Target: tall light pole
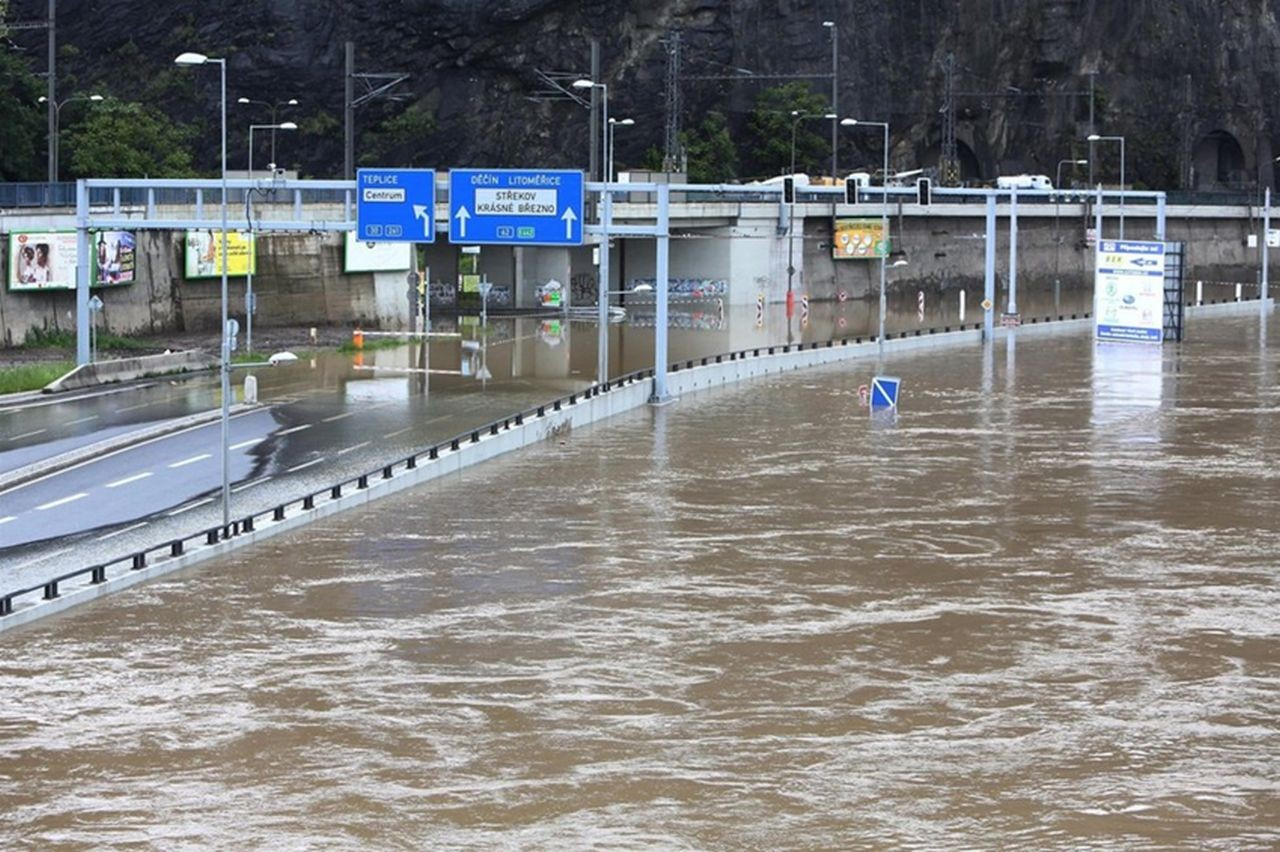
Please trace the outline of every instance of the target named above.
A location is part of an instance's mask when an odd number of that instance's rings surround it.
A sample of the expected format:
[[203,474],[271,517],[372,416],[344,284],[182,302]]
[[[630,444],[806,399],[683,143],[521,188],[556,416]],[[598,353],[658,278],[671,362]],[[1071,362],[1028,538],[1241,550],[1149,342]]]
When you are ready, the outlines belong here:
[[[253,316],[256,310],[253,292],[253,277],[256,260],[256,243],[253,230],[253,220],[251,212],[252,189],[245,192],[245,205],[246,221],[249,227],[251,260],[246,267],[245,309],[246,319],[246,352],[253,353],[252,336]],[[271,129],[273,136],[277,129],[284,130],[297,130],[297,125],[291,121],[278,124],[264,125],[250,125],[248,136],[248,178],[253,181],[253,132],[257,129]]]
[[[77,95],[66,98],[61,101],[52,101],[53,115],[53,129],[50,144],[50,170],[49,175],[50,183],[57,183],[59,174],[60,146],[59,142],[60,132],[60,110],[66,104],[75,101],[85,101],[100,102],[105,99],[100,95],[94,94],[92,95]],[[38,97],[38,103],[49,103],[47,96]]]
[[[244,105],[252,104],[267,107],[271,113],[271,125],[281,129],[278,120],[278,110],[285,107],[298,106],[300,102],[295,98],[291,98],[286,101],[271,102],[243,97],[237,98],[237,103]],[[271,149],[270,162],[277,163],[276,156],[276,136],[273,128],[271,136]],[[252,152],[252,145],[250,151]]]
[[230,383],[230,339],[228,315],[228,222],[226,62],[226,58],[213,58],[195,52],[184,52],[174,59],[175,64],[182,66],[198,66],[212,63],[220,66],[221,153],[220,158],[221,184],[221,280],[220,285],[221,319],[220,327],[221,341],[221,434],[220,439],[222,480],[223,536],[228,536],[230,521],[230,473],[228,441],[229,435]]
[[1120,202],[1119,225],[1119,239],[1124,240],[1125,208],[1125,138],[1121,136],[1102,136],[1095,133],[1087,136],[1087,141],[1091,142],[1106,141],[1117,141],[1120,145]]
[[[833,116],[839,114],[838,97],[838,24],[833,20],[823,21],[822,26],[830,29],[832,53],[831,59],[832,73],[832,89],[831,112]],[[831,133],[831,175],[833,182],[837,180],[837,126],[833,123]]]
[[[577,89],[600,89],[602,108],[602,132],[601,140],[604,146],[605,190],[602,194],[600,219],[602,227],[598,292],[598,336],[597,381],[601,385],[608,381],[608,314],[609,266],[608,234],[612,195],[608,190],[612,177],[608,143],[610,132],[610,123],[608,113],[608,91],[607,84],[583,78],[577,80],[571,85]],[[666,286],[665,282],[656,282],[658,286]]]
[[884,158],[882,184],[882,230],[883,250],[881,254],[879,306],[878,344],[883,347],[885,331],[886,303],[886,269],[890,243],[888,227],[887,182],[889,175],[889,123],[846,118],[839,123],[844,126],[866,126],[881,127],[883,131],[883,152]]
[[[810,119],[821,118],[834,121],[837,117],[836,113],[816,114],[803,114],[798,111],[794,110],[790,113],[793,117],[791,135],[791,145],[790,174],[794,175],[796,172],[796,156],[797,130],[798,126],[802,121]],[[837,125],[833,123],[833,129]]]
[[1064,164],[1081,165],[1087,165],[1089,161],[1086,159],[1065,159],[1058,162],[1056,171],[1054,189],[1058,190],[1062,189],[1061,178],[1062,167]]
[[629,127],[635,125],[634,119],[628,117],[620,120],[614,119],[610,119],[608,123],[607,154],[607,165],[606,170],[607,180],[611,182],[614,180],[614,136],[615,128],[619,126]]

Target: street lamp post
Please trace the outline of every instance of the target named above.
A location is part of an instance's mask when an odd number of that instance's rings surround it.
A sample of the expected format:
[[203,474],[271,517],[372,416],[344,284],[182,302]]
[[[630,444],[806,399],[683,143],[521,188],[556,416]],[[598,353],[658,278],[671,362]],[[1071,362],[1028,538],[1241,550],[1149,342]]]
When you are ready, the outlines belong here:
[[[832,54],[831,58],[832,74],[832,87],[831,110],[833,117],[839,113],[838,98],[838,26],[834,19],[822,22],[823,27],[829,28],[831,33],[831,42]],[[833,182],[837,180],[837,125],[833,123],[831,133],[831,175]]]
[[220,368],[221,386],[221,421],[220,439],[222,479],[223,536],[229,535],[230,517],[230,473],[228,441],[229,431],[230,387],[230,339],[228,315],[228,221],[226,59],[222,58],[213,58],[195,52],[184,52],[175,58],[175,64],[182,66],[197,66],[213,63],[220,66],[221,150],[220,156],[221,186],[221,276],[220,284],[221,318],[220,328],[221,340],[221,364]]
[[884,245],[881,255],[880,278],[878,344],[883,347],[885,331],[886,301],[886,268],[889,249],[887,185],[889,174],[889,123],[846,118],[839,123],[845,126],[863,125],[883,128],[883,152],[884,156],[882,186],[882,238]]
[[[253,220],[251,211],[252,189],[245,192],[245,205],[246,221],[249,229],[252,258],[246,269],[245,311],[246,317],[246,352],[253,353],[252,336],[253,316],[256,309],[253,292],[253,277],[256,260],[256,242],[253,237]],[[257,129],[271,129],[273,136],[276,129],[297,130],[297,125],[291,121],[278,124],[264,125],[250,125],[248,137],[248,178],[253,181],[253,132]]]
[[1062,166],[1065,164],[1080,165],[1087,165],[1089,161],[1086,159],[1066,159],[1058,161],[1054,186],[1056,190],[1062,190],[1061,179]]
[[[59,142],[60,128],[60,110],[66,104],[75,101],[86,101],[99,102],[104,100],[103,96],[96,94],[91,95],[75,95],[53,103],[54,122],[53,124],[54,130],[50,141],[51,183],[58,182],[59,172],[60,146]],[[38,103],[48,103],[48,97],[42,96],[38,99]]]
[[1088,136],[1086,140],[1090,142],[1107,141],[1117,141],[1120,145],[1120,202],[1119,225],[1119,239],[1124,240],[1125,208],[1125,136],[1101,136],[1095,133]]
[[[822,118],[834,121],[837,117],[836,113],[814,114],[804,114],[794,110],[790,113],[793,117],[791,134],[790,159],[790,170],[789,174],[794,175],[796,171],[797,131],[799,123],[805,120],[818,118]],[[833,128],[837,126],[833,122]]]
[[[280,108],[300,105],[298,99],[292,98],[282,102],[271,102],[241,97],[237,99],[237,103],[245,105],[250,104],[265,106],[271,111],[271,124],[279,128],[277,113]],[[270,162],[276,163],[276,137],[273,129],[271,136],[271,149]]]
[[[575,81],[572,86],[577,89],[600,89],[602,106],[602,133],[601,141],[605,147],[603,160],[605,164],[605,187],[601,201],[601,218],[602,232],[599,256],[600,260],[598,291],[598,337],[597,382],[602,385],[608,381],[608,313],[609,265],[608,234],[612,197],[609,188],[612,179],[609,149],[610,123],[608,113],[608,84],[583,78]],[[665,286],[665,282],[658,282],[658,286]]]
[[607,160],[606,173],[608,182],[614,180],[614,136],[615,128],[619,126],[629,127],[635,124],[634,118],[625,118],[620,120],[614,119],[609,119],[608,126],[607,149]]

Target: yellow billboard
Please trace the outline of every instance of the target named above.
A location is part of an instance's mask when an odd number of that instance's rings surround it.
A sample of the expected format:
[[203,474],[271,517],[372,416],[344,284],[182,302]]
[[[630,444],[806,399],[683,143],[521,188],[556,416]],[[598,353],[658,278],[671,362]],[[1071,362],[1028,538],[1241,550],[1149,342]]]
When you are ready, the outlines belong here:
[[[221,277],[222,234],[220,230],[187,231],[185,242],[185,278],[190,279]],[[254,235],[240,232],[227,232],[227,275],[232,276],[244,276],[250,273],[256,274],[256,249]]]
[[873,259],[887,256],[889,252],[888,238],[881,219],[834,219],[834,236],[832,250],[834,259]]

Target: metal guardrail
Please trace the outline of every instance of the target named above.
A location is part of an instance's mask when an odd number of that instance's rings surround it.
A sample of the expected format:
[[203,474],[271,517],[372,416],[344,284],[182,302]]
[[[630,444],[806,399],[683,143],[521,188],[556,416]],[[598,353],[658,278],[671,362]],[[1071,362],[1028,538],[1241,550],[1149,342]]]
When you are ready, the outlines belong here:
[[[497,435],[529,420],[546,417],[548,411],[559,411],[600,395],[653,377],[654,369],[648,368],[628,373],[611,381],[568,394],[467,431],[366,472],[286,501],[268,509],[243,516],[224,526],[218,525],[110,560],[65,573],[33,585],[0,594],[0,618],[13,614],[14,601],[38,593],[43,600],[54,600],[62,595],[60,586],[68,581],[88,576],[91,584],[98,585],[107,581],[109,572],[143,570],[155,559],[181,557],[192,543],[211,545],[253,532],[260,521],[278,522],[315,510],[318,500],[339,500],[348,489],[363,490],[369,488],[370,481],[392,479],[396,473],[416,469],[420,462],[436,460],[444,454],[459,451],[464,445],[480,443],[482,435]],[[800,351],[876,342],[876,335],[833,338],[824,341],[756,347],[676,362],[667,368],[672,373],[701,366]],[[885,339],[890,340],[983,329],[981,323],[955,325],[885,334]],[[1022,321],[1028,325],[1089,318],[1091,313],[1026,318]]]

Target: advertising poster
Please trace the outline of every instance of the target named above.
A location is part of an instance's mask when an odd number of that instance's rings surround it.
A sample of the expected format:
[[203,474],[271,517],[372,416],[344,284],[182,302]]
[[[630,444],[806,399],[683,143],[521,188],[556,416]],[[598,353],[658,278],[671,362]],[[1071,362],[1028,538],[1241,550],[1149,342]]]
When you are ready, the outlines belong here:
[[[186,232],[184,258],[184,271],[186,279],[216,278],[221,276],[222,231],[209,229]],[[245,276],[251,272],[256,274],[256,249],[254,235],[240,232],[227,232],[227,275],[232,276]]]
[[1097,340],[1138,342],[1161,344],[1163,337],[1163,286],[1165,266],[1164,242],[1149,242],[1101,240],[1095,256],[1095,331]]
[[834,222],[833,259],[876,259],[887,256],[889,252],[888,238],[881,219],[836,219]]
[[27,290],[75,289],[76,264],[77,256],[75,231],[16,232],[10,234],[8,282],[9,290]]
[[407,271],[413,267],[412,259],[413,245],[409,243],[382,242],[368,243],[357,240],[354,232],[345,232],[344,273],[354,273],[388,271]]
[[135,280],[135,236],[132,232],[122,231],[96,231],[92,236],[96,254],[96,286],[110,286],[130,284]]

